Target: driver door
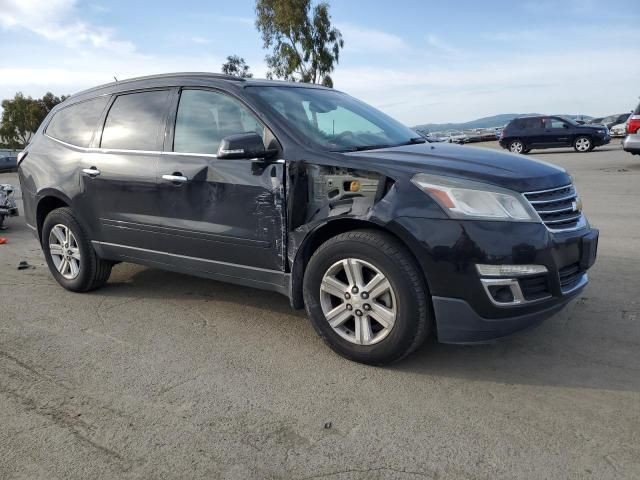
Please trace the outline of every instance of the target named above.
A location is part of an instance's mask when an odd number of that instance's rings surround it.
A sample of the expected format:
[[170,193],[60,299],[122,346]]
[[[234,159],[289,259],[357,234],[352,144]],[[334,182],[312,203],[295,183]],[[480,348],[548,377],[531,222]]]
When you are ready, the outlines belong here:
[[285,267],[284,218],[284,161],[267,162],[254,159],[218,159],[216,155],[221,140],[230,135],[254,131],[261,136],[269,148],[279,147],[271,133],[241,101],[219,90],[195,89],[184,89],[176,95],[170,129],[165,147],[158,163],[158,182],[156,200],[159,220],[156,249],[173,255],[199,261],[201,266],[214,270],[224,270],[225,275],[259,277],[262,273],[256,269],[283,272]]

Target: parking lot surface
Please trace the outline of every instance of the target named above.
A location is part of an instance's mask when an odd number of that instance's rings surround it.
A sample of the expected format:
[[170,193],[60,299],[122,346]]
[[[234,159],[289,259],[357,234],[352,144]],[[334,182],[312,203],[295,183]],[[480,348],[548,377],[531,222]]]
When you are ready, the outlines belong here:
[[[616,143],[583,155],[570,150],[536,151],[532,157],[564,166],[572,175],[591,223],[601,230],[599,256],[586,290],[564,311],[535,330],[486,346],[445,346],[430,342],[407,360],[385,369],[354,364],[333,354],[315,334],[304,313],[291,310],[285,296],[127,264],[116,265],[107,287],[87,294],[73,294],[57,286],[47,269],[38,244],[20,217],[7,219],[6,245],[0,245],[0,479],[193,478],[254,479],[476,479],[640,478],[640,159],[623,152]],[[18,183],[16,174],[1,174],[0,183]],[[16,269],[23,259],[35,268]]]

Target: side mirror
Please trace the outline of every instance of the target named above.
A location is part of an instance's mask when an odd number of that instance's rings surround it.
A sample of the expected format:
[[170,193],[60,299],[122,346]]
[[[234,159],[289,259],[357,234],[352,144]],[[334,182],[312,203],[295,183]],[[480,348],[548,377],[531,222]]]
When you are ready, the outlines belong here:
[[268,156],[269,152],[265,149],[263,141],[261,136],[254,132],[248,132],[244,133],[231,135],[223,138],[220,144],[217,155],[217,159],[237,159],[264,158]]

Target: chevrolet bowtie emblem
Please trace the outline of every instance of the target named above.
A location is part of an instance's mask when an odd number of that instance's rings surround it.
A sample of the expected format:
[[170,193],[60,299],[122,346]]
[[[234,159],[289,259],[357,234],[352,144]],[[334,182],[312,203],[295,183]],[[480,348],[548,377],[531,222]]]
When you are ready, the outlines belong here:
[[581,199],[577,198],[576,201],[572,202],[572,207],[574,212],[581,212],[582,210],[582,203]]

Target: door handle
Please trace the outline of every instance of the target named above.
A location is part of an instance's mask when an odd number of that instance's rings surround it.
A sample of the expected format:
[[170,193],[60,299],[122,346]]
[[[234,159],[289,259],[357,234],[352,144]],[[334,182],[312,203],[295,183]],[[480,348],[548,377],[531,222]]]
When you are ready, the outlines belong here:
[[93,167],[83,169],[82,172],[87,175],[93,178],[94,177],[98,176],[102,173],[96,167],[92,166]]
[[183,183],[188,181],[187,177],[182,175],[178,172],[177,172],[173,174],[168,174],[162,175],[162,179],[165,180],[173,182]]

